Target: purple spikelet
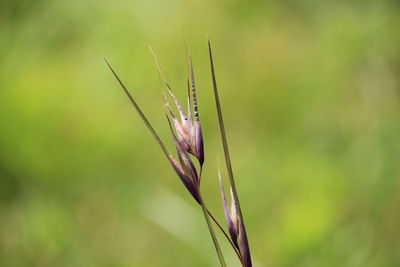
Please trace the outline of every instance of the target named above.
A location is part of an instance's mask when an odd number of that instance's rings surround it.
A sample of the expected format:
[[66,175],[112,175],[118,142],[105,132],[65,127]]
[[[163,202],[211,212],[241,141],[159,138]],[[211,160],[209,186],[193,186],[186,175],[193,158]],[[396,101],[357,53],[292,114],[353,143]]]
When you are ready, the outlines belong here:
[[194,76],[191,58],[189,56],[188,63],[190,66],[189,76],[188,81],[187,112],[186,115],[182,107],[167,81],[162,71],[154,52],[151,50],[162,81],[170,98],[171,98],[179,114],[179,119],[175,114],[169,103],[168,98],[163,91],[164,106],[166,110],[166,115],[177,152],[178,160],[173,161],[174,169],[186,187],[198,203],[199,201],[199,195],[200,177],[192,160],[189,154],[193,155],[198,161],[200,165],[200,173],[204,160],[204,156],[203,137],[200,124],[196,92]]

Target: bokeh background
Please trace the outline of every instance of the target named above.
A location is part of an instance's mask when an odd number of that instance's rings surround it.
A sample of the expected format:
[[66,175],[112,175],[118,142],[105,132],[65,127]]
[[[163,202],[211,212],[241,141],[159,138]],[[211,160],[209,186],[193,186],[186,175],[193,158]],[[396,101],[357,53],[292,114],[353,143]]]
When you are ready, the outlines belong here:
[[[206,41],[208,34],[213,42],[218,80],[236,179],[247,225],[255,266],[328,266],[369,267],[400,266],[400,79],[400,6],[398,1],[244,1],[180,0],[104,1],[1,0],[0,9],[0,266],[94,266],[219,266],[201,211],[186,192],[104,63],[103,56],[110,60],[170,149],[172,145],[163,111],[159,80],[148,46],[153,47],[174,90],[183,103],[186,87],[185,39],[191,47],[199,91],[200,109],[205,141],[206,162],[202,188],[210,208],[223,220],[216,173],[219,167],[226,179],[213,99]],[[233,254],[219,234],[229,266],[239,266]]]

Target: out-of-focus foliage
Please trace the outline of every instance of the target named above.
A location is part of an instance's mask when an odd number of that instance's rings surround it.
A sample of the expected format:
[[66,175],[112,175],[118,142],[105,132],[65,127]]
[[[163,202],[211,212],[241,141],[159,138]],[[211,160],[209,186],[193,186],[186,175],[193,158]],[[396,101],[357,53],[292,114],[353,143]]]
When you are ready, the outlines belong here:
[[[223,164],[212,91],[206,44],[207,33],[213,41],[217,75],[234,168],[256,266],[330,266],[367,267],[400,266],[400,79],[400,7],[398,1],[199,1],[191,0],[93,1],[29,1],[1,0],[0,8],[0,266],[217,266],[217,259],[201,213],[181,184],[107,68],[102,58],[106,56],[126,83],[165,141],[172,147],[161,103],[160,84],[147,46],[151,45],[158,55],[167,77],[180,97],[184,98],[186,77],[184,39],[191,45],[199,89],[199,102],[205,140],[206,160],[202,188],[212,210],[223,218],[216,174],[219,161]],[[234,256],[220,237],[230,266],[237,266]]]

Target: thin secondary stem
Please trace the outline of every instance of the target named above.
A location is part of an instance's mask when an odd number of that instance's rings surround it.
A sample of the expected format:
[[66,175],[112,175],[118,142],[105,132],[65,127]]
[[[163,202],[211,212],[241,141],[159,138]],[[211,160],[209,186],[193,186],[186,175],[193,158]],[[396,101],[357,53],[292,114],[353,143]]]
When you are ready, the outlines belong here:
[[199,198],[203,213],[212,238],[216,251],[218,255],[219,260],[222,267],[227,267],[224,257],[221,250],[217,239],[211,223],[209,219],[208,211],[206,207],[200,192],[199,193]]
[[227,239],[234,250],[240,261],[243,266],[244,266],[243,260],[238,250],[234,244],[231,239],[223,228],[220,224],[208,209],[207,212],[208,214],[214,222],[221,231],[226,238]]
[[[237,255],[239,259],[243,266],[243,260],[239,252],[230,238],[226,232],[220,224],[208,209],[203,202],[204,206],[206,209],[208,216],[210,216],[213,221],[217,226],[226,238],[234,250]],[[199,178],[199,182],[202,176],[202,172],[203,168],[201,165],[200,169]],[[202,205],[201,202],[200,204]]]

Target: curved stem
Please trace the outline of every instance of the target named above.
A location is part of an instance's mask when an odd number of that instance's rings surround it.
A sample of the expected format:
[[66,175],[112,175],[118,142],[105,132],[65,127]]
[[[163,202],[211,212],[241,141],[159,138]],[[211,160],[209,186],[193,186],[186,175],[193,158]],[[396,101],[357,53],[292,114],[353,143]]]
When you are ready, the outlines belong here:
[[214,231],[212,227],[212,225],[209,219],[209,214],[202,197],[199,191],[199,198],[200,202],[204,215],[206,221],[215,247],[216,251],[218,255],[219,260],[222,267],[227,267],[226,263],[219,245]]
[[208,209],[207,212],[208,214],[217,226],[226,238],[227,239],[234,250],[240,261],[243,266],[244,266],[243,260],[238,250],[234,244],[231,239],[223,228],[220,224]]
[[[243,260],[240,254],[240,253],[234,244],[229,236],[226,232],[221,225],[213,215],[208,209],[203,202],[203,205],[201,202],[200,204],[205,207],[207,213],[223,234],[230,244],[238,257],[242,265],[243,267],[244,265]],[[203,169],[201,165],[200,167],[199,182],[202,176],[202,171]]]

